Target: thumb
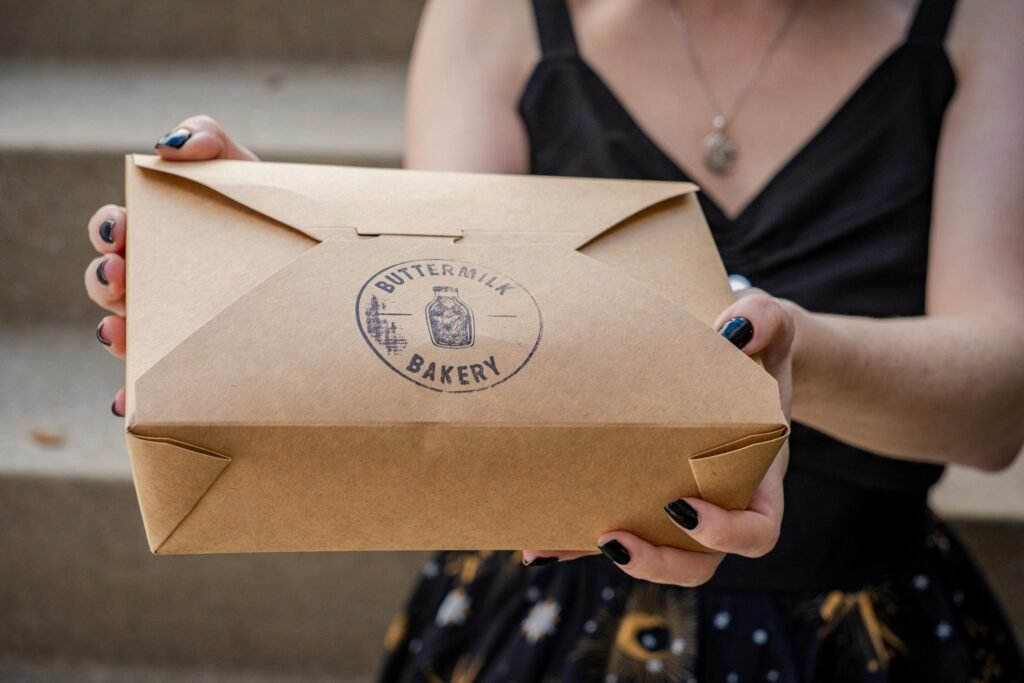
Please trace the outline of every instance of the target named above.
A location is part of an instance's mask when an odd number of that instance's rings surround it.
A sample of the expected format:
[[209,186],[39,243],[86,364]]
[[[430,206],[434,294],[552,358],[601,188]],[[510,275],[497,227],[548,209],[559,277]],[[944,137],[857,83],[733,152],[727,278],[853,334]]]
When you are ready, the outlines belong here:
[[760,354],[769,368],[789,355],[795,333],[794,315],[796,306],[790,302],[770,296],[761,290],[750,289],[744,291],[736,301],[722,312],[714,324],[719,331],[749,356]]
[[721,334],[748,355],[760,357],[766,370],[778,380],[783,406],[788,418],[791,398],[792,364],[791,356],[795,335],[795,317],[800,309],[797,305],[785,300],[773,297],[760,290],[750,289],[744,291],[737,300],[721,314],[715,323]]
[[252,160],[257,161],[258,157],[243,146],[232,140],[217,121],[205,115],[187,118],[162,137],[154,146],[161,159],[180,161],[193,161],[217,159]]

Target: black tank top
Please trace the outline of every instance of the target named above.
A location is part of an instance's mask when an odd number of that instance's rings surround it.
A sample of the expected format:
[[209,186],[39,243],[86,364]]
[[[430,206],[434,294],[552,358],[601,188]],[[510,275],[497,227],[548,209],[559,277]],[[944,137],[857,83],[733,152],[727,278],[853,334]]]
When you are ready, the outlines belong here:
[[[936,148],[944,113],[955,88],[955,77],[943,44],[956,0],[921,0],[904,41],[886,55],[832,116],[735,217],[730,218],[706,194],[699,197],[727,271],[745,276],[756,286],[816,312],[878,317],[923,315]],[[778,547],[758,562],[730,556],[715,577],[714,584],[783,590],[800,590],[860,584],[901,565],[914,566],[918,546],[923,551],[928,489],[941,475],[943,467],[880,457],[795,423],[791,439],[791,465],[786,481],[786,513]],[[565,0],[533,0],[542,55],[523,92],[518,108],[529,136],[531,174],[682,181],[692,180],[637,124],[599,75],[580,57]]]

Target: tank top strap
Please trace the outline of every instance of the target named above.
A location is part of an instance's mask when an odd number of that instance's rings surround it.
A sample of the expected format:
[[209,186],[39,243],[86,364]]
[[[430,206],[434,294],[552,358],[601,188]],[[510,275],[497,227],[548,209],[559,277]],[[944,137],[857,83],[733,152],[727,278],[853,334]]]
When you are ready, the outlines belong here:
[[957,0],[919,0],[916,13],[907,36],[908,42],[926,43],[939,45],[943,44],[949,27]]
[[566,0],[532,0],[539,40],[543,58],[574,56],[578,53],[570,12]]

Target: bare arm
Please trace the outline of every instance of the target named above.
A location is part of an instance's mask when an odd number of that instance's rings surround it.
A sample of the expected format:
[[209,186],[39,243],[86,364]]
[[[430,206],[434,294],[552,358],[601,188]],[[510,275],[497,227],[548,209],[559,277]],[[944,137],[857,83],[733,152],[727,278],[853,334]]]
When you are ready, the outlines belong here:
[[938,157],[925,317],[886,321],[796,312],[797,330],[794,357],[794,418],[851,443],[897,457],[957,463],[987,469],[1008,467],[1024,442],[1024,262],[1024,94],[1019,79],[1024,60],[1024,4],[1013,0],[984,1],[962,1],[949,46],[958,74],[958,90],[946,116]]
[[473,172],[526,173],[529,169],[527,138],[517,108],[520,92],[539,56],[529,3],[524,0],[430,0],[424,10],[412,55],[407,93],[405,166],[411,168]]

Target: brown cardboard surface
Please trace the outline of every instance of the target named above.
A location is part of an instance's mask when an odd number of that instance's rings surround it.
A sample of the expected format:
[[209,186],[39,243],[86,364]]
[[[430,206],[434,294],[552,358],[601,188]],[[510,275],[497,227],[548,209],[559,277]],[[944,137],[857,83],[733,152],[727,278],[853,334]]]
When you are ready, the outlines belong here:
[[657,543],[696,548],[662,513],[662,504],[682,495],[698,495],[729,508],[744,508],[788,433],[773,378],[708,326],[733,298],[691,184],[422,172],[243,162],[164,163],[154,157],[129,156],[126,165],[128,208],[133,220],[128,243],[128,443],[150,546],[157,553],[525,547],[589,549],[604,531],[625,527]]

